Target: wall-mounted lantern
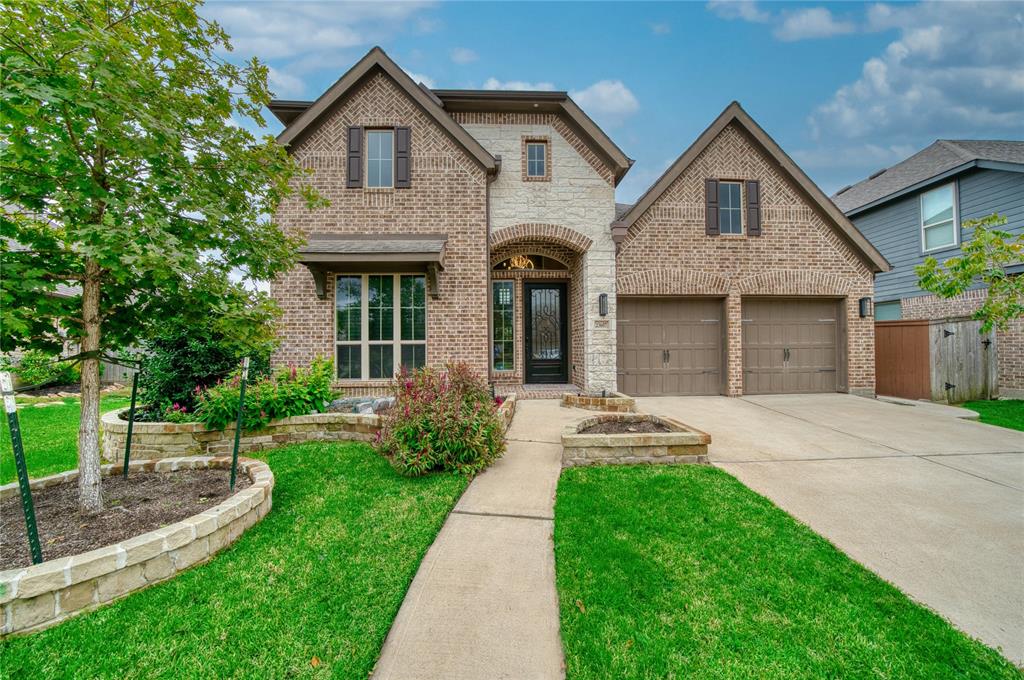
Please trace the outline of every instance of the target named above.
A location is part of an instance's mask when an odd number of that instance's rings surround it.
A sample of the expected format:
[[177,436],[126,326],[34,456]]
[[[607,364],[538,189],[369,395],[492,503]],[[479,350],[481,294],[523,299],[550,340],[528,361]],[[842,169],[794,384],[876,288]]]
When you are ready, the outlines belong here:
[[601,293],[598,298],[599,306],[599,313],[601,317],[607,316],[608,312],[608,293]]
[[873,316],[873,302],[871,297],[863,297],[859,299],[859,315],[861,318],[865,318]]

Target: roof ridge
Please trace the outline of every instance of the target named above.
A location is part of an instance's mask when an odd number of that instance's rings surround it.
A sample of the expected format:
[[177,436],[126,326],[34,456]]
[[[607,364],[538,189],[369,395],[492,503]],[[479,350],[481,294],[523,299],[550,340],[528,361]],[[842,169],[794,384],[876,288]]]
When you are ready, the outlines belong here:
[[943,139],[939,139],[935,142],[941,145],[945,148],[953,153],[961,159],[966,162],[974,160],[975,155],[960,147],[957,143],[952,140]]

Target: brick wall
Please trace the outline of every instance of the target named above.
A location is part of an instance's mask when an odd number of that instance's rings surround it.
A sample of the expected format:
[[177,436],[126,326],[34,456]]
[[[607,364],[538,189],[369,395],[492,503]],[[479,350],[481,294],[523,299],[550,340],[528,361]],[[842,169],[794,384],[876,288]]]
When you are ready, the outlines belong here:
[[[997,361],[998,366],[997,382],[1000,395],[1024,398],[1024,319],[1016,319],[1004,330],[997,330],[996,335]],[[935,319],[970,316],[983,304],[987,291],[983,289],[969,291],[955,298],[945,299],[932,295],[924,295],[901,299],[902,319]]]
[[[449,359],[465,361],[485,375],[488,367],[487,308],[487,184],[484,170],[429,117],[383,72],[372,73],[344,99],[291,151],[302,166],[313,170],[312,184],[332,203],[328,208],[309,212],[296,197],[282,203],[276,216],[287,232],[305,235],[313,233],[448,234],[445,269],[439,276],[439,298],[427,298],[427,363],[437,365]],[[304,266],[298,266],[273,283],[270,290],[284,311],[279,330],[281,346],[272,359],[275,365],[308,363],[317,353],[334,358],[334,278],[328,277],[325,300],[316,297],[312,276]],[[345,189],[346,128],[350,126],[411,127],[411,187],[407,189]],[[375,384],[369,381],[350,385],[366,388]]]
[[[844,298],[848,333],[847,379],[850,392],[874,393],[874,320],[859,318],[857,300],[873,294],[873,275],[868,266],[830,226],[755,143],[736,125],[726,127],[652,206],[630,228],[617,257],[617,288],[620,295],[709,295],[726,297],[727,343],[727,394],[742,395],[742,299],[744,295],[817,296]],[[762,236],[705,236],[705,182],[707,178],[747,180],[758,179],[762,186]]]

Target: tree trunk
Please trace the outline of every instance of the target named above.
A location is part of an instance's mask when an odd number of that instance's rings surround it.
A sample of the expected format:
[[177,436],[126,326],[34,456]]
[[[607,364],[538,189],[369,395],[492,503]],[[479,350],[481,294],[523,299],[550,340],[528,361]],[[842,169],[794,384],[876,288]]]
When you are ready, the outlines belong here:
[[100,346],[100,266],[93,259],[87,258],[85,262],[85,274],[83,285],[82,306],[84,329],[80,352],[91,353],[81,362],[81,415],[78,438],[79,482],[79,509],[84,514],[95,514],[102,510],[99,439],[99,403],[100,395],[98,350]]

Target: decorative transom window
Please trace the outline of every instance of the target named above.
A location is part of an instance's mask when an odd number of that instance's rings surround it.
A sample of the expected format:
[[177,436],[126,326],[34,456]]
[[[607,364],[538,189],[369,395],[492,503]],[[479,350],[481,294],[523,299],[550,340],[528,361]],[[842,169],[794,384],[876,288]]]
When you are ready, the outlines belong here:
[[514,281],[498,281],[493,283],[492,319],[493,339],[493,368],[497,371],[510,371],[514,369]]
[[922,247],[925,252],[956,246],[958,242],[958,232],[956,214],[956,191],[952,183],[921,194],[921,213]]
[[403,366],[411,370],[425,365],[426,313],[425,276],[400,274],[339,275],[336,279],[336,360],[338,378],[356,380],[391,379]]
[[743,234],[742,215],[742,202],[741,182],[719,182],[719,222],[721,234]]
[[367,134],[367,162],[366,183],[367,187],[376,188],[391,188],[394,184],[394,132],[390,130],[368,130]]
[[552,258],[544,256],[532,254],[521,254],[514,255],[500,262],[493,267],[494,270],[499,271],[544,270],[556,270],[563,271],[567,269],[566,265]]

